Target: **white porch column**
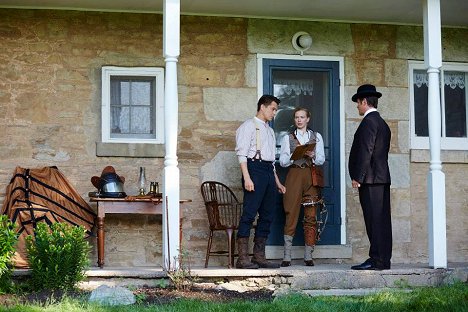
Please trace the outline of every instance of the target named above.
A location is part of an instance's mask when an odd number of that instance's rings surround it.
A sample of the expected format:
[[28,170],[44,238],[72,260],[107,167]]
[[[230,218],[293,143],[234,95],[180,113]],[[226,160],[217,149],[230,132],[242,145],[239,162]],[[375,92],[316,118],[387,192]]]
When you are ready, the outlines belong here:
[[179,245],[180,235],[179,231],[180,221],[179,215],[180,183],[180,176],[177,157],[178,117],[178,98],[177,75],[177,63],[180,52],[180,0],[164,0],[163,17],[163,52],[165,59],[166,66],[165,81],[165,101],[164,105],[165,117],[165,156],[163,178],[163,218],[162,222],[163,244],[163,253],[164,267],[166,270],[178,268]]
[[446,228],[445,184],[445,176],[443,172],[440,156],[441,131],[440,70],[442,63],[441,34],[440,0],[424,0],[423,4],[424,8],[424,55],[428,76],[428,117],[430,152],[430,170],[428,174],[428,228],[429,258],[429,266],[436,268],[447,268]]

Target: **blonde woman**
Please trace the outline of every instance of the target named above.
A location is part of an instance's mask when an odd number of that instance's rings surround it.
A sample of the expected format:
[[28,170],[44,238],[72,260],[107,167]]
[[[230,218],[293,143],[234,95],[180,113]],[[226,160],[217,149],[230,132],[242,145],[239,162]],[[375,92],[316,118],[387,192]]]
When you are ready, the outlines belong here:
[[[292,243],[300,213],[301,207],[304,207],[304,235],[305,241],[304,260],[306,266],[314,266],[312,255],[316,242],[317,224],[316,215],[318,202],[321,198],[321,189],[323,186],[323,180],[317,182],[313,177],[313,173],[321,172],[320,166],[325,162],[324,146],[322,136],[308,127],[311,115],[308,109],[299,107],[294,110],[294,119],[295,127],[293,131],[282,139],[280,158],[280,166],[289,168],[285,184],[287,191],[284,195],[283,200],[283,204],[286,217],[284,231],[284,256],[281,267],[291,266],[291,255]],[[294,160],[290,158],[297,146],[315,143],[315,148],[305,152],[302,158]]]

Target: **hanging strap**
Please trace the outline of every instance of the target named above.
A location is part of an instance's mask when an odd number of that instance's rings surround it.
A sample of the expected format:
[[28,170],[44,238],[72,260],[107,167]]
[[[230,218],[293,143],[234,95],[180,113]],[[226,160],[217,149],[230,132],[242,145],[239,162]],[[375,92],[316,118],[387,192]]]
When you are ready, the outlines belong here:
[[260,133],[260,129],[258,123],[254,117],[253,121],[255,125],[256,131],[256,152],[252,159],[255,159],[262,160],[261,153],[261,144]]

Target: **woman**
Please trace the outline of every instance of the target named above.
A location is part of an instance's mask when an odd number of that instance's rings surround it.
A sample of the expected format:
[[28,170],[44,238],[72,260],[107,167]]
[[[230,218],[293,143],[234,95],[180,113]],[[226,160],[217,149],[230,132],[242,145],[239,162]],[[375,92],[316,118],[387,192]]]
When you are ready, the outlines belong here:
[[[317,172],[321,177],[321,168],[317,167],[322,165],[325,160],[324,148],[322,136],[318,133],[308,128],[308,124],[310,120],[310,112],[305,108],[298,107],[294,111],[294,115],[295,129],[288,135],[283,138],[281,143],[280,164],[283,167],[290,167],[285,184],[287,191],[284,195],[283,200],[283,204],[286,218],[284,230],[284,256],[281,267],[291,266],[291,253],[292,243],[300,212],[301,204],[304,208],[304,229],[305,245],[304,260],[306,266],[314,266],[312,255],[315,246],[317,229],[316,212],[321,199],[321,187],[323,187],[323,180],[313,178]],[[315,144],[302,155],[294,160],[291,157],[296,147],[306,144]]]

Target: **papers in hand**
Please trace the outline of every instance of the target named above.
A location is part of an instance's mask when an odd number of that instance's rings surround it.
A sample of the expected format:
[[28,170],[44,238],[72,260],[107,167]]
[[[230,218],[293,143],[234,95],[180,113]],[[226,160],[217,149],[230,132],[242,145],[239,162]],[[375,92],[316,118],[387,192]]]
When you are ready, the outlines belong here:
[[313,151],[315,148],[316,143],[309,143],[311,144],[298,145],[291,156],[291,160],[297,160],[305,157],[305,153],[309,151]]

